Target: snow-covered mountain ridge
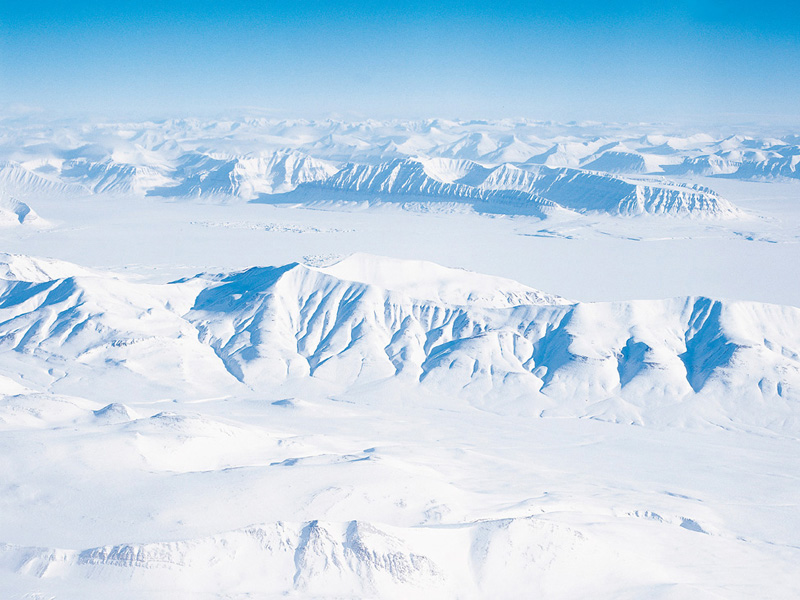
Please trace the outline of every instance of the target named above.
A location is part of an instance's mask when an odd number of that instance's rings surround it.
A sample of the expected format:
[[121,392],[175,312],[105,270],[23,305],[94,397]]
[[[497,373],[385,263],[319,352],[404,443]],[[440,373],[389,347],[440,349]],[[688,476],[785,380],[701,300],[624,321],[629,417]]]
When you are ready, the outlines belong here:
[[[453,200],[471,203],[480,210],[519,214],[534,213],[545,214],[559,208],[583,212],[598,212],[616,215],[663,214],[681,216],[734,216],[739,213],[732,205],[708,188],[687,185],[649,184],[628,181],[611,175],[585,172],[576,169],[529,166],[522,168],[507,164],[490,169],[468,161],[460,161],[449,169],[430,169],[431,161],[416,159],[397,160],[376,165],[352,165],[325,179],[300,186],[296,193],[280,197],[277,201],[327,200],[325,192],[348,192],[355,198],[397,200]],[[460,178],[452,180],[446,174],[458,172]],[[438,159],[436,167],[446,164],[447,159]]]
[[0,195],[0,227],[26,225],[45,226],[46,222],[38,216],[36,212],[26,203],[13,198],[4,198]]
[[[592,416],[615,421],[656,424],[686,423],[765,427],[793,433],[799,425],[796,405],[800,383],[800,309],[744,302],[726,302],[700,298],[584,304],[570,303],[509,281],[420,264],[356,255],[330,268],[312,268],[297,264],[252,269],[211,278],[200,276],[168,285],[148,285],[102,276],[74,276],[42,281],[46,268],[14,268],[20,257],[6,259],[15,278],[4,282],[0,300],[0,372],[11,378],[26,372],[24,385],[47,392],[94,396],[82,381],[94,380],[99,391],[113,382],[128,382],[118,394],[190,396],[234,389],[259,390],[301,382],[341,391],[372,385],[418,386],[446,397],[455,395],[492,411],[548,415]],[[33,271],[35,281],[18,279]]]

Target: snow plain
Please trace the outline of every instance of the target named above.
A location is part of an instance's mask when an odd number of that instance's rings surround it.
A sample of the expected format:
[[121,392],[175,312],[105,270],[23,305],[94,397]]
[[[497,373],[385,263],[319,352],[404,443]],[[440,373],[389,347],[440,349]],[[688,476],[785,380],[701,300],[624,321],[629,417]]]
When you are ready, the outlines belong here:
[[781,132],[669,133],[665,128],[511,122],[362,123],[248,120],[210,123],[188,121],[139,124],[3,124],[0,150],[1,241],[0,351],[0,588],[8,598],[793,598],[800,587],[800,279],[800,188],[795,137]]

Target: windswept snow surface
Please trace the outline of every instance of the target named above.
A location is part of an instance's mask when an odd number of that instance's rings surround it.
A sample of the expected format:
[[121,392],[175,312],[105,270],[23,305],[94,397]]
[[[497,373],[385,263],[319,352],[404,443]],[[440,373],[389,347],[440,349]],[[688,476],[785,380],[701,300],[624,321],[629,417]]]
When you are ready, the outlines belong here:
[[0,119],[0,597],[16,599],[59,598],[542,598],[569,599],[795,598],[800,587],[800,277],[800,191],[797,134],[764,129],[694,130],[652,125],[502,121],[179,120],[135,123],[32,123]]

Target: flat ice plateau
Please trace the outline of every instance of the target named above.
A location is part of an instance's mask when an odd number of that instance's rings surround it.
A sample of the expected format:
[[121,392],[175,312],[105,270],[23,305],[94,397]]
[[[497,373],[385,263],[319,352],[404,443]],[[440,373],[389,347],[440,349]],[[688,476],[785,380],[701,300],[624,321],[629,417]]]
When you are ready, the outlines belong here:
[[321,122],[256,120],[36,125],[0,121],[0,525],[0,596],[14,599],[75,598],[795,598],[800,585],[800,222],[799,139],[784,132],[670,132],[658,127],[525,122]]

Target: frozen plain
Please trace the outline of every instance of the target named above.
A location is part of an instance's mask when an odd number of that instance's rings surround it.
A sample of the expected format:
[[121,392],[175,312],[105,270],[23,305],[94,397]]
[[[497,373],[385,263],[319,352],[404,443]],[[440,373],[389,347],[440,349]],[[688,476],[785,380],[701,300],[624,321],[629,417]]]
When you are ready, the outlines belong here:
[[[147,195],[146,189],[38,188],[16,172],[5,180],[5,203],[12,212],[2,232],[5,271],[2,313],[2,468],[0,584],[14,598],[195,597],[224,598],[299,597],[792,598],[800,584],[798,364],[800,325],[798,182],[791,177],[709,177],[709,173],[673,173],[672,181],[712,189],[739,211],[726,217],[658,214],[631,216],[579,210],[539,216],[464,208],[448,188],[445,199],[414,195],[411,203],[356,201],[251,203],[237,194]],[[525,150],[519,136],[509,141],[501,123],[479,138],[451,124],[425,154],[492,167]],[[79,186],[59,151],[8,141],[7,159],[51,183]],[[599,166],[619,168],[616,145],[588,158],[569,145],[580,139],[543,149],[551,169]],[[730,151],[717,138],[673,135],[674,165]],[[386,159],[379,132],[363,138],[353,161],[375,166]],[[127,124],[107,143],[112,162],[131,146]],[[329,178],[341,165],[340,149],[315,152],[336,166],[310,171]],[[424,263],[381,259],[374,255],[428,261],[492,275],[481,276]],[[23,217],[10,198],[29,204],[40,219]],[[311,265],[241,272],[255,265],[288,265],[295,262]],[[647,146],[663,153],[670,140],[652,139]],[[150,153],[164,180],[175,175]],[[74,153],[83,140],[58,142]],[[626,180],[652,179],[636,168]]]

